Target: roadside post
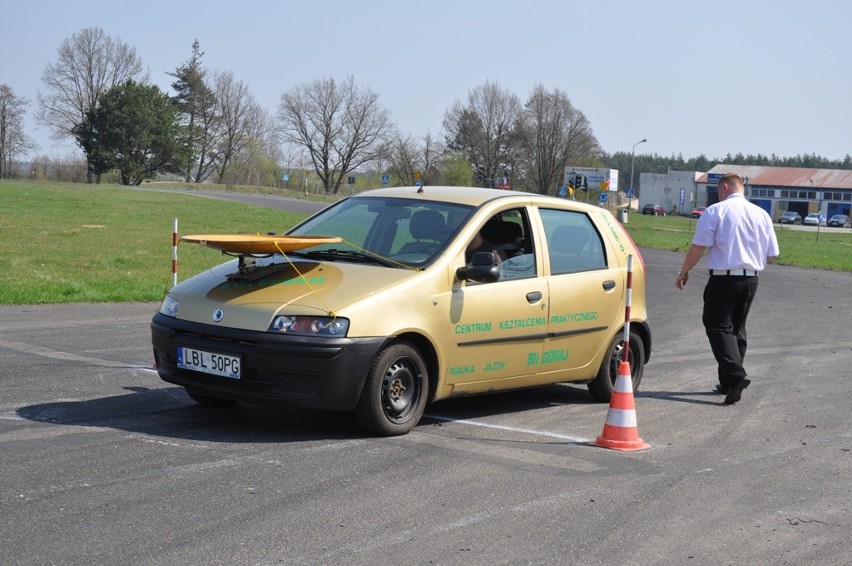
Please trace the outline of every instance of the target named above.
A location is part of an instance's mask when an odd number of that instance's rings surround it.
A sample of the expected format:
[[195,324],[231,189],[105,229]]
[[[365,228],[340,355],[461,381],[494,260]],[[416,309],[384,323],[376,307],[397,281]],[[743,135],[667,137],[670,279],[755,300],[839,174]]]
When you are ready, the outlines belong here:
[[177,257],[178,235],[178,219],[174,218],[173,224],[172,243],[172,286],[174,287],[177,283]]

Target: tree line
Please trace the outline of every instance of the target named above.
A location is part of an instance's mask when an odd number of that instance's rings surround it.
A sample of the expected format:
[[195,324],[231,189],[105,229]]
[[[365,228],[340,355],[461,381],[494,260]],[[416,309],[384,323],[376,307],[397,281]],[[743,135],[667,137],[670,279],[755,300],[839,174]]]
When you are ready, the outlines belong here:
[[[33,150],[35,145],[23,130],[23,118],[31,101],[18,97],[8,85],[0,84],[0,178],[44,174],[62,164],[73,172],[67,180],[96,180],[105,175],[129,186],[167,174],[188,182],[279,186],[283,174],[293,170],[301,183],[312,177],[325,193],[336,194],[357,174],[380,178],[388,176],[394,185],[432,184],[496,186],[552,195],[563,180],[564,168],[571,165],[618,169],[622,179],[628,178],[634,156],[628,152],[604,153],[585,114],[573,106],[566,92],[536,85],[525,101],[490,80],[472,89],[463,100],[457,100],[445,111],[441,138],[429,132],[419,136],[400,132],[376,93],[348,76],[342,80],[326,77],[294,86],[282,93],[274,114],[261,107],[245,84],[229,71],[211,71],[202,64],[204,53],[196,39],[188,59],[167,74],[174,79],[169,94],[151,83],[135,48],[93,26],[66,38],[57,50],[57,61],[44,66],[34,119],[57,140],[73,140],[82,150],[86,162],[57,164],[44,157],[34,159],[28,171],[20,171],[20,157]],[[852,156],[838,162],[811,155],[787,157],[736,154],[714,159],[635,154],[635,166],[638,171],[664,172],[670,169],[705,171],[718,163],[851,169]]]

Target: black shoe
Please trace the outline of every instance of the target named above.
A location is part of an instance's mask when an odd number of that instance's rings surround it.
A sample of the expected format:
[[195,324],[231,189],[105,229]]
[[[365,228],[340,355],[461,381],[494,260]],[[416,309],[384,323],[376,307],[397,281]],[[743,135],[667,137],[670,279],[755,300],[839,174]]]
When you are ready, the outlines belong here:
[[741,398],[742,391],[750,385],[750,379],[744,378],[739,381],[732,386],[724,401],[725,404],[733,404],[738,402]]
[[715,392],[716,392],[723,395],[728,395],[731,389],[732,388],[724,386],[721,384],[717,384],[715,387]]

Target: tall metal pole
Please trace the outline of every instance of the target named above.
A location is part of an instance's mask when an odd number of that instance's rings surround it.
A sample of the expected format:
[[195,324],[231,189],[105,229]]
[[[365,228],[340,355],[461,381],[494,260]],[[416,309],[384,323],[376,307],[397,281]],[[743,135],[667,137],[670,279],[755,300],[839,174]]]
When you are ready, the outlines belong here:
[[[823,197],[824,192],[820,191],[820,197],[818,207],[817,229],[816,242],[819,238],[821,221],[820,221],[822,213]],[[814,188],[814,184],[811,178],[809,182],[812,189]]]
[[[630,180],[630,187],[631,191],[635,194],[634,187],[634,170],[635,154],[635,150],[636,146],[642,143],[647,142],[647,138],[643,138],[643,139],[637,142],[633,145],[632,150]],[[628,213],[630,209],[630,199],[628,199]]]

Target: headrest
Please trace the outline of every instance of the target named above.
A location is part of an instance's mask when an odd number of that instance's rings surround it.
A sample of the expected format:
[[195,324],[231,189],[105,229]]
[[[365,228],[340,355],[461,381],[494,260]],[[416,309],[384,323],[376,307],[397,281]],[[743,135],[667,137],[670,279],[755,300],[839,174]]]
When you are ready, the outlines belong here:
[[443,215],[434,210],[421,210],[414,213],[409,222],[409,231],[414,238],[419,240],[424,239],[437,240],[441,240],[446,229],[446,224]]
[[492,219],[483,226],[481,232],[482,236],[489,242],[498,246],[506,244],[519,244],[522,237],[522,230],[520,225],[514,222]]

